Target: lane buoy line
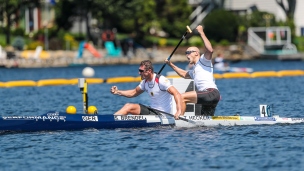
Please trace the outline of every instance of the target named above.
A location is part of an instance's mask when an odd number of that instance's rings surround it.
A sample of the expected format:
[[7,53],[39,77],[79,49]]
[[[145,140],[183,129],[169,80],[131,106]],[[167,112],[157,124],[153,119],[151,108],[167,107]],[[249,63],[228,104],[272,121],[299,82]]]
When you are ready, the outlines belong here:
[[[250,73],[227,73],[219,74],[215,73],[214,76],[215,79],[223,79],[244,78],[254,78],[277,77],[298,76],[304,76],[304,70],[282,70],[280,71],[262,71]],[[30,80],[18,80],[14,81],[0,82],[0,88],[20,87],[41,86],[46,86],[67,85],[74,85],[78,84],[78,78],[71,79],[67,79],[59,78],[57,79],[45,79],[36,81]],[[140,76],[136,77],[126,76],[124,77],[114,77],[105,79],[101,78],[86,78],[86,82],[89,84],[94,84],[109,83],[107,84],[118,83],[138,82],[142,79],[141,78]],[[167,76],[167,78],[179,78],[178,74],[175,76]]]

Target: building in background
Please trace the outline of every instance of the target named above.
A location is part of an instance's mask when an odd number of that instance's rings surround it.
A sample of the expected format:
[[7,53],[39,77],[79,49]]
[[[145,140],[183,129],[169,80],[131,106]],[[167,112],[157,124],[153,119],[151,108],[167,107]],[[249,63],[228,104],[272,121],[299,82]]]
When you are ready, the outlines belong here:
[[[274,14],[276,16],[276,20],[279,21],[286,21],[286,16],[282,8],[277,4],[276,0],[229,0],[225,0],[224,7],[225,9],[233,11],[238,11],[242,10],[248,12],[249,12],[254,8],[255,8],[260,11],[263,11]],[[304,1],[302,0],[298,0],[296,3],[296,7],[294,15],[294,22],[296,27],[295,32],[297,36],[304,36],[304,16],[302,11],[304,8]],[[287,0],[284,1],[286,2],[282,1],[287,4]]]
[[[277,21],[286,21],[286,16],[282,8],[278,4],[275,0],[223,0],[225,1],[219,0],[188,0],[188,3],[194,7],[194,9],[190,17],[193,23],[192,22],[193,27],[199,23],[201,23],[206,16],[216,7],[221,7],[227,10],[236,12],[239,14],[246,14],[251,12],[254,10],[264,11],[275,15]],[[295,32],[297,36],[304,36],[304,19],[302,9],[304,9],[304,0],[296,0],[296,7],[294,15],[294,22],[296,27]],[[288,5],[287,0],[283,0],[284,4]]]
[[[52,6],[56,4],[54,0],[49,0],[45,1],[42,1],[41,6],[42,7],[36,7],[31,5],[21,6],[21,7],[18,13],[14,15],[19,15],[20,20],[16,23],[13,23],[12,27],[10,28],[14,29],[18,28],[22,28],[24,29],[26,34],[28,34],[32,32],[37,31],[46,27],[49,28],[53,26],[55,17],[55,12]],[[4,21],[4,25],[6,24]]]

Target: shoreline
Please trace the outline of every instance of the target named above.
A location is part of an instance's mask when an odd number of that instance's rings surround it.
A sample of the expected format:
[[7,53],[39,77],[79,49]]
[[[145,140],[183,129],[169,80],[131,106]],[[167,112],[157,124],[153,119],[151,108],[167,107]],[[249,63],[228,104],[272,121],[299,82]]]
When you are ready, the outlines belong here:
[[[95,57],[90,53],[86,51],[83,53],[83,57],[77,59],[77,51],[48,51],[48,56],[41,58],[35,58],[33,57],[35,52],[33,51],[28,52],[26,57],[21,54],[25,52],[16,52],[16,58],[6,59],[0,58],[0,67],[7,68],[35,68],[58,67],[86,66],[118,65],[123,64],[139,64],[143,60],[150,60],[154,63],[163,63],[166,58],[168,58],[171,53],[166,50],[139,49],[138,49],[136,54],[130,57],[119,55],[121,56],[110,56],[105,54],[107,54],[105,50],[99,50],[99,53],[104,55],[99,58]],[[177,62],[187,62],[187,58],[183,55],[179,54],[173,54],[172,61]]]
[[[168,58],[173,51],[174,47],[162,47],[157,49],[150,49],[152,48],[145,49],[141,48],[137,49],[136,54],[129,55],[129,57],[120,55],[121,56],[108,56],[105,49],[98,50],[102,57],[98,58],[93,56],[90,52],[86,51],[83,52],[83,56],[81,58],[77,58],[78,51],[43,51],[39,58],[34,58],[35,51],[29,51],[15,52],[15,58],[7,59],[0,58],[0,67],[5,68],[36,68],[59,67],[86,66],[118,65],[123,64],[139,64],[143,60],[150,60],[154,63],[164,63],[164,60]],[[251,54],[244,51],[234,51],[225,47],[214,47],[213,58],[219,53],[224,54],[224,59],[228,61],[235,62],[246,60],[259,60],[263,59],[278,60],[283,60],[278,58],[273,57],[269,58],[264,58],[255,54]],[[173,55],[171,59],[172,62],[186,62],[188,61],[184,53],[188,47],[179,47]],[[299,54],[303,56],[296,59],[286,56],[285,60],[304,60],[303,54]]]

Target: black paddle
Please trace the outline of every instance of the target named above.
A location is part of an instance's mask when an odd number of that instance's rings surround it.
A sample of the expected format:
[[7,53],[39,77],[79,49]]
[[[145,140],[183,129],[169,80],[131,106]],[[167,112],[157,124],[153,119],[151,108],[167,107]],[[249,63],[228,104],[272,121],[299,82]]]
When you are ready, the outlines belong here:
[[[185,38],[188,32],[191,33],[192,33],[192,31],[189,26],[186,26],[187,30],[184,34],[180,40],[178,44],[175,48],[171,54],[167,59],[168,60],[170,60],[172,56],[181,43]],[[166,63],[164,63],[164,64],[158,73],[159,74],[160,74],[166,65]]]
[[[165,112],[157,109],[152,108],[148,106],[142,104],[140,105],[144,106],[149,109],[153,111],[157,114],[159,113],[163,113],[170,116],[174,117],[174,115],[170,113]],[[195,123],[197,122],[184,118],[179,116],[179,119],[190,123]]]

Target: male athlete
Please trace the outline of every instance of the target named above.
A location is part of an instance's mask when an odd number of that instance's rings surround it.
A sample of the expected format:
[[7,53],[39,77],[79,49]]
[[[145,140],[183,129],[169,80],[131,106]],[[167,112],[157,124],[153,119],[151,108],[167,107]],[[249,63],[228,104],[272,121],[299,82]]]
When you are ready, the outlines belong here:
[[[148,60],[145,60],[140,63],[139,72],[142,80],[139,85],[135,88],[130,90],[118,90],[117,86],[112,86],[111,93],[114,94],[124,96],[129,98],[137,96],[144,92],[144,91],[148,93],[151,100],[151,108],[155,108],[155,109],[169,113],[171,112],[172,102],[172,96],[174,97],[176,104],[176,112],[174,115],[175,119],[179,119],[179,116],[182,114],[181,109],[181,95],[178,91],[170,82],[167,78],[161,75],[157,75],[154,71],[152,63]],[[126,103],[121,109],[117,111],[114,115],[125,115],[129,114],[138,115],[143,115],[154,114],[153,110],[150,109],[140,104]]]
[[200,55],[200,50],[196,47],[189,47],[186,52],[186,56],[190,64],[194,64],[192,70],[186,71],[174,65],[171,61],[165,60],[166,63],[180,76],[187,79],[193,79],[196,86],[196,91],[186,92],[182,94],[182,114],[184,114],[186,109],[186,103],[202,104],[202,108],[201,115],[214,116],[215,109],[220,99],[220,94],[216,85],[214,81],[213,73],[212,58],[213,49],[210,42],[206,36],[201,25],[199,25],[196,29],[200,35],[204,43],[204,54]]

